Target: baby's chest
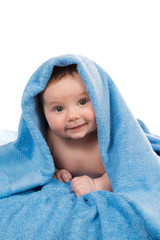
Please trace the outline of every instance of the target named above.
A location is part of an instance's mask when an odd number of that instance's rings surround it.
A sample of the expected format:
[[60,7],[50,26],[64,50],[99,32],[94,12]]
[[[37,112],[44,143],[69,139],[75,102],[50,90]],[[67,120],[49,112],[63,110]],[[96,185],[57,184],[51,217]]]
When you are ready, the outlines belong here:
[[104,170],[103,164],[101,159],[99,149],[94,148],[92,149],[73,149],[72,151],[68,149],[64,149],[64,151],[59,152],[59,156],[55,156],[55,163],[58,169],[66,169],[72,173],[72,175],[78,176],[79,175],[88,175],[92,177],[95,177],[101,174],[103,174]]

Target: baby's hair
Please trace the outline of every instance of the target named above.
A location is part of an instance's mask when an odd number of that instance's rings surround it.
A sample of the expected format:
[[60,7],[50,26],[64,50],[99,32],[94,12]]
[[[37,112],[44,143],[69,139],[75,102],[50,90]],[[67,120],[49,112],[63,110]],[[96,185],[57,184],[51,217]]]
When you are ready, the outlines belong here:
[[77,69],[77,65],[75,64],[70,64],[72,65],[62,66],[54,66],[53,71],[49,80],[47,84],[47,86],[51,83],[55,82],[62,79],[65,76],[69,74],[69,75],[73,75],[73,73],[78,73]]
[[[78,73],[77,66],[77,64],[70,64],[72,65],[62,66],[54,66],[52,73],[48,81],[45,90],[50,84],[60,80],[65,76],[68,75],[73,75],[73,73]],[[42,103],[43,101],[42,99],[42,95],[44,91],[40,93],[39,93],[37,97],[37,104],[39,105],[37,105],[40,110],[41,113],[43,109]]]

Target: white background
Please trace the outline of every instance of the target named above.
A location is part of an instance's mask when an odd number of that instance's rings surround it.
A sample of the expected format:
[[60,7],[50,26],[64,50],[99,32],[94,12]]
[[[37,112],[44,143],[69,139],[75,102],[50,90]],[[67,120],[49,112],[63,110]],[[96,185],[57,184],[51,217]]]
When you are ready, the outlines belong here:
[[45,61],[55,56],[69,53],[83,55],[93,60],[103,67],[110,75],[118,87],[135,117],[142,119],[153,133],[160,135],[160,61],[160,0],[136,0],[132,1],[128,0],[70,0],[6,0],[0,2],[0,113],[0,128],[17,131],[19,120],[21,113],[20,103],[23,90],[28,80],[34,71]]

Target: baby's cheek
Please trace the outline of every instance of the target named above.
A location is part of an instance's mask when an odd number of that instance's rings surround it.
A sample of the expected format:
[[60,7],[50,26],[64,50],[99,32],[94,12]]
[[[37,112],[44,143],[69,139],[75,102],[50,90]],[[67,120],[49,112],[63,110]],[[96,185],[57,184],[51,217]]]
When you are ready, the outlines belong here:
[[95,121],[96,117],[95,118],[95,113],[93,107],[90,107],[86,109],[86,116],[88,119],[89,120]]
[[97,129],[97,125],[95,116],[94,112],[91,111],[87,113],[87,120],[91,125],[92,123],[92,128],[95,128],[92,130],[96,130]]
[[64,125],[62,121],[55,120],[57,121],[53,120],[55,121],[50,121],[49,125],[52,131],[56,133],[60,132],[64,129]]

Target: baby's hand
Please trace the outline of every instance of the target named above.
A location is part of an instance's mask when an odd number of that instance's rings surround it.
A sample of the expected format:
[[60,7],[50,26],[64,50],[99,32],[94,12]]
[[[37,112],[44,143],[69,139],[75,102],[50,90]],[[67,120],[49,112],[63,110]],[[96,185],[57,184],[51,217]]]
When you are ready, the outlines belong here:
[[62,170],[58,170],[54,173],[53,178],[54,178],[64,183],[65,183],[69,182],[72,178],[72,175],[71,174],[68,170],[64,169],[60,169]]
[[75,192],[76,196],[80,196],[91,192],[96,190],[96,187],[94,181],[89,177],[85,175],[83,176],[73,178],[72,183],[71,181],[72,190]]

